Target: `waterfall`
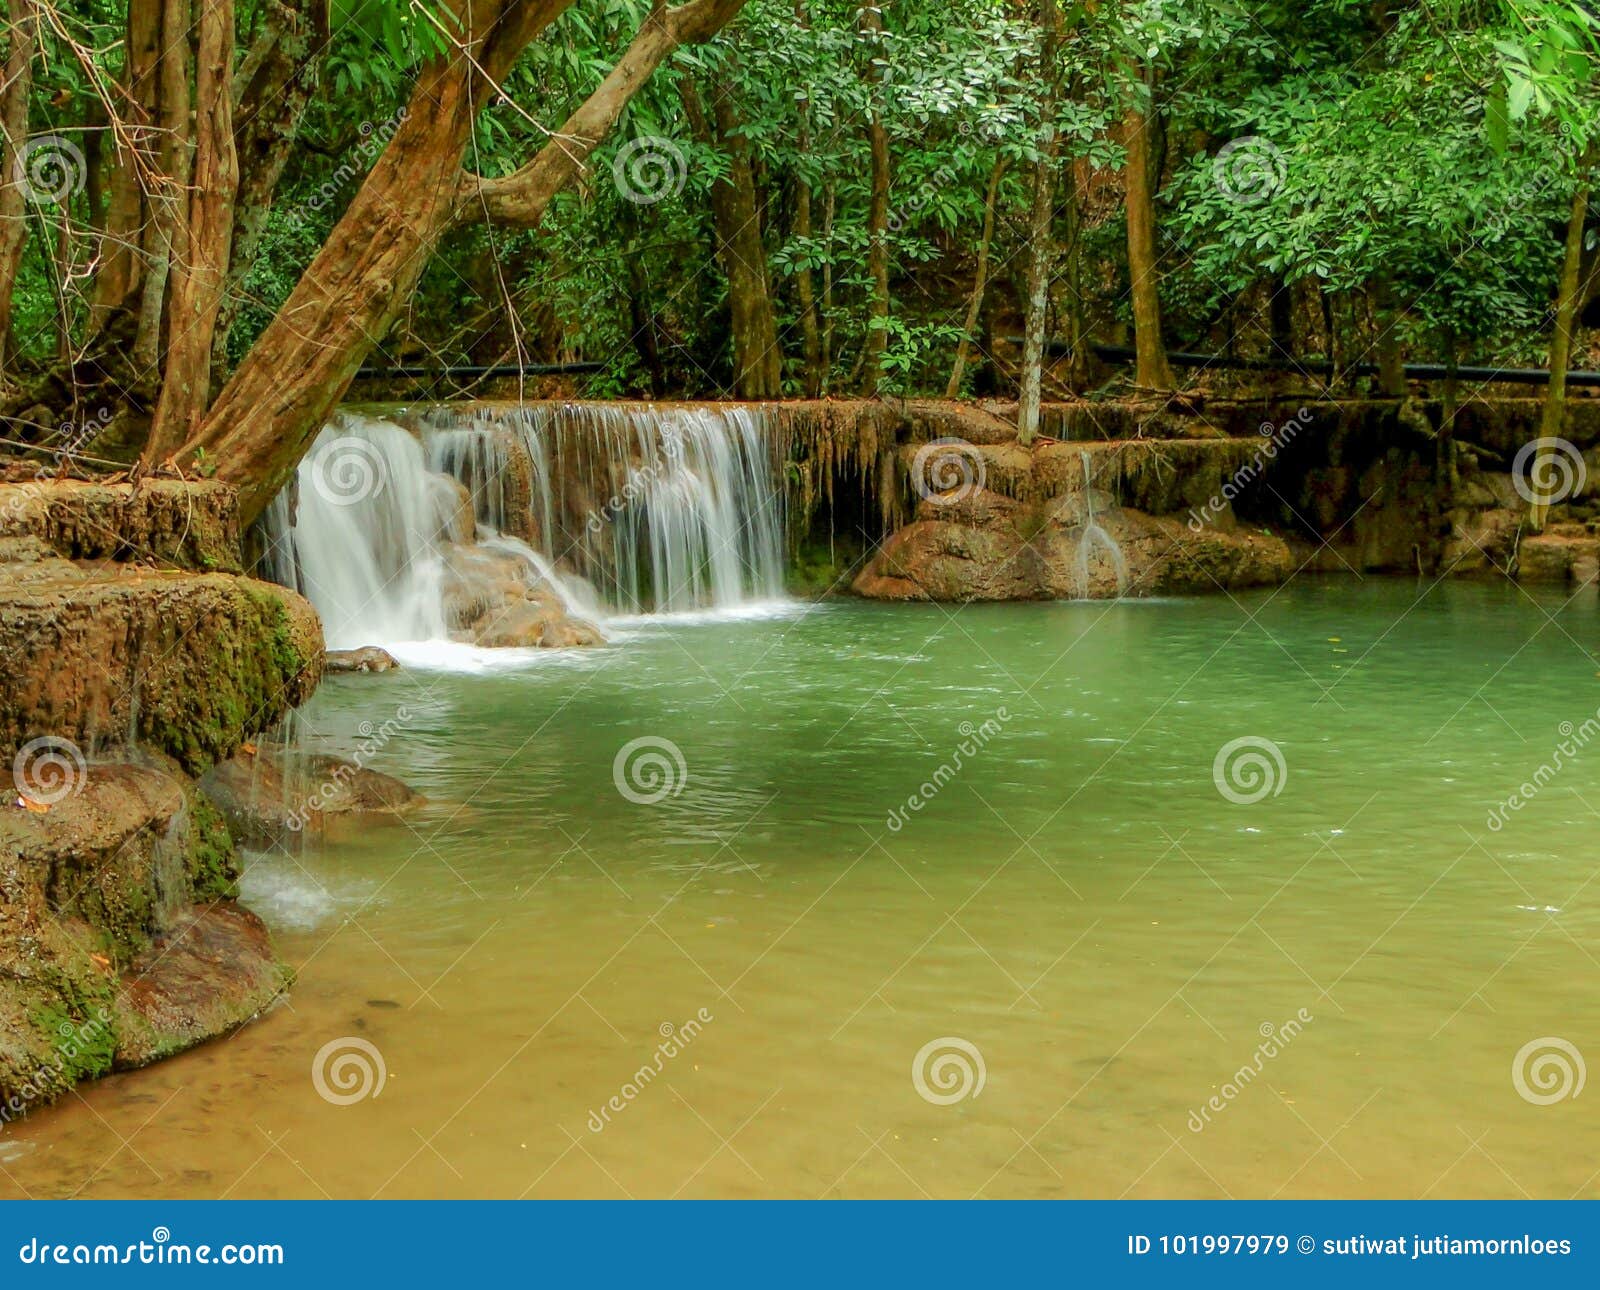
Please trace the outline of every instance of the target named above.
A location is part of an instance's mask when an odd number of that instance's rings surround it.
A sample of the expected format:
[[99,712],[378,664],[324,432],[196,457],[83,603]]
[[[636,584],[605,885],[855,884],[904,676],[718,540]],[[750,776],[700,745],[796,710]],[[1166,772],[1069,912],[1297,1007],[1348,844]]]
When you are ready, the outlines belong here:
[[748,408],[666,408],[644,405],[535,404],[512,406],[472,405],[436,409],[424,419],[424,435],[435,461],[471,487],[479,518],[504,532],[526,523],[525,538],[551,562],[591,586],[609,613],[628,615],[734,610],[784,597],[784,497],[763,415]]
[[1122,596],[1127,591],[1128,579],[1126,559],[1117,542],[1098,521],[1095,514],[1092,481],[1091,453],[1084,449],[1080,454],[1084,480],[1084,521],[1077,554],[1079,598],[1087,598],[1090,585],[1090,561],[1094,545],[1098,543],[1105,549],[1113,562],[1118,596]]
[[274,500],[263,518],[262,575],[300,589],[321,613],[329,647],[472,639],[462,628],[462,602],[476,603],[482,586],[503,587],[512,568],[532,599],[550,594],[568,615],[598,623],[633,616],[742,611],[783,598],[783,492],[763,414],[744,408],[662,408],[640,405],[464,405],[429,409],[409,429],[381,417],[345,410],[325,427],[300,465],[294,485]]
[[281,494],[266,517],[267,552],[262,571],[294,587],[311,601],[322,617],[327,645],[336,650],[383,642],[436,639],[447,636],[442,596],[443,570],[440,542],[457,500],[449,483],[427,471],[421,443],[392,422],[351,413],[338,415],[320,434],[299,467],[292,521],[290,503]]

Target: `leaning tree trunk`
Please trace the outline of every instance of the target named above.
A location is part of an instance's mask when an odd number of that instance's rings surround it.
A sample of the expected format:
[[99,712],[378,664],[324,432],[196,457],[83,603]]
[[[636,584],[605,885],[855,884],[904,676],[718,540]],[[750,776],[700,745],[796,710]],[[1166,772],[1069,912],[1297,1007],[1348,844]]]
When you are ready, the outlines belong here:
[[3,62],[4,88],[0,95],[0,379],[5,375],[12,347],[11,324],[15,286],[26,238],[27,191],[22,177],[22,151],[26,141],[32,58],[37,20],[30,0],[9,0],[5,58]]
[[718,254],[727,284],[734,360],[734,389],[741,399],[771,399],[781,396],[781,356],[756,189],[747,143],[739,132],[740,124],[725,82],[714,85],[712,111],[709,120],[693,81],[686,75],[679,81],[680,95],[692,129],[705,145],[718,148],[728,157],[728,173],[714,182],[709,193],[718,244]]
[[329,34],[329,0],[267,0],[261,27],[234,80],[233,113],[238,174],[231,245],[222,300],[216,319],[212,347],[212,386],[219,389],[226,375],[228,338],[244,297],[244,282],[254,264],[272,201],[306,111],[316,91]]
[[500,10],[470,9],[477,23],[460,45],[424,69],[404,119],[323,247],[218,397],[197,434],[176,454],[179,462],[192,465],[198,457],[239,491],[241,520],[253,521],[282,487],[371,350],[403,311],[443,233],[467,218],[482,218],[526,228],[538,227],[551,199],[575,177],[633,96],[664,59],[681,44],[706,40],[736,15],[744,0],[691,0],[674,8],[654,8],[612,71],[530,162],[506,177],[489,179],[463,174],[461,164],[476,116],[525,46],[569,6],[572,0],[508,0]]
[[[1566,390],[1580,295],[1580,275],[1585,225],[1589,201],[1589,170],[1594,158],[1587,156],[1581,164],[1578,186],[1572,198],[1566,235],[1564,256],[1549,357],[1550,379],[1541,415],[1540,438],[1545,441],[1561,438],[1566,428],[1567,406]],[[1543,489],[1552,469],[1547,459],[1553,454],[1550,448],[1542,446],[1528,476],[1536,491],[1536,500],[1530,504],[1528,520],[1530,529],[1536,533],[1542,531],[1547,519],[1550,501]]]
[[1156,113],[1152,75],[1141,69],[1140,73],[1149,102],[1143,107],[1132,105],[1123,117],[1127,160],[1125,171],[1127,246],[1136,355],[1136,384],[1150,389],[1171,390],[1175,384],[1162,338],[1153,169],[1150,143],[1151,129]]

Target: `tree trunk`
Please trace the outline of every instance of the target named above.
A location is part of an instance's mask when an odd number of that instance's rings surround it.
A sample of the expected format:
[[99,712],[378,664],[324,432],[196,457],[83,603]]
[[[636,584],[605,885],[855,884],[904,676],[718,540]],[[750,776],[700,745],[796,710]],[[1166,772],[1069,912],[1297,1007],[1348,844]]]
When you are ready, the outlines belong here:
[[1127,243],[1136,355],[1136,384],[1150,389],[1171,390],[1175,384],[1162,339],[1153,172],[1150,137],[1155,112],[1153,77],[1148,70],[1140,69],[1148,104],[1132,103],[1123,118],[1127,159],[1125,171]]
[[824,243],[830,251],[823,265],[821,307],[822,394],[826,397],[830,393],[836,319],[834,308],[834,270],[832,260],[832,251],[836,209],[836,188],[831,180],[825,185],[822,236]]
[[[1541,416],[1540,440],[1552,440],[1562,437],[1566,428],[1567,406],[1566,388],[1579,303],[1584,228],[1589,204],[1590,169],[1594,163],[1593,153],[1581,161],[1577,188],[1572,198],[1566,235],[1563,267],[1557,298],[1549,361],[1550,378]],[[1529,505],[1529,527],[1535,534],[1542,531],[1547,519],[1550,501],[1544,482],[1553,474],[1552,452],[1542,446],[1527,477],[1536,491],[1536,500]]]
[[149,222],[146,189],[154,185],[155,157],[152,148],[159,94],[157,72],[161,59],[161,0],[130,0],[125,39],[123,86],[126,116],[124,128],[109,132],[112,145],[109,192],[85,343],[90,346],[117,315],[134,311],[144,276],[144,265],[140,254],[141,234]]
[[30,0],[8,0],[8,21],[6,31],[6,50],[3,64],[4,90],[0,94],[0,179],[0,380],[4,377],[12,351],[11,326],[15,286],[27,234],[27,191],[21,179],[22,152],[27,136],[28,101],[31,87],[31,67],[37,20]]
[[1055,255],[1053,232],[1059,138],[1055,126],[1056,104],[1058,12],[1055,0],[1040,0],[1039,17],[1041,32],[1040,73],[1043,83],[1041,106],[1044,134],[1033,178],[1032,203],[1029,226],[1029,255],[1024,326],[1024,340],[1018,406],[1018,441],[1024,446],[1031,445],[1038,434],[1051,273]]
[[189,0],[161,0],[159,52],[155,73],[156,91],[155,120],[159,126],[158,171],[145,192],[147,215],[142,243],[144,274],[138,310],[138,322],[132,353],[137,388],[153,390],[160,382],[164,362],[168,288],[174,259],[186,250],[187,208],[192,169],[192,122],[190,88],[190,43],[191,8]]
[[552,197],[574,177],[651,72],[681,43],[707,39],[733,17],[744,0],[693,0],[673,8],[654,8],[610,73],[528,164],[501,179],[462,175],[461,164],[477,113],[526,44],[570,5],[571,0],[507,0],[502,8],[475,4],[463,42],[423,69],[407,113],[327,241],[228,383],[180,459],[204,456],[220,478],[238,487],[242,521],[254,520],[283,485],[372,348],[403,311],[442,234],[462,218],[485,218],[528,228],[537,227]]
[[1004,155],[997,155],[986,189],[983,220],[977,254],[973,285],[963,328],[946,390],[946,398],[958,398],[974,336],[977,330],[987,286],[990,256],[996,219],[997,197],[1006,162]]
[[253,266],[274,195],[303,118],[318,85],[329,32],[328,0],[268,0],[261,27],[236,77],[233,92],[234,131],[239,180],[234,208],[234,224],[223,297],[216,321],[212,358],[212,386],[219,389],[227,373],[227,340],[243,300],[243,284]]
[[232,113],[232,83],[234,20],[233,0],[201,0],[194,95],[192,179],[172,270],[168,303],[166,359],[159,398],[144,454],[146,464],[158,462],[180,447],[198,426],[210,399],[210,369],[214,336],[228,270],[232,242],[234,202],[239,178]]
[[[878,98],[881,91],[882,73],[870,60],[865,78],[871,88],[872,101],[868,111],[867,129],[871,162],[867,266],[871,287],[867,324],[862,353],[862,386],[867,395],[876,394],[882,379],[882,361],[887,345],[887,326],[890,314],[888,224],[891,179],[889,146]],[[870,44],[869,60],[878,52],[883,28],[881,12],[874,4],[860,9],[859,28]]]
[[[819,398],[823,388],[822,345],[813,272],[808,259],[804,259],[796,272],[796,291],[804,361],[803,387],[806,398]],[[812,189],[809,181],[801,174],[796,178],[795,207],[792,231],[797,240],[809,243],[813,235]],[[801,156],[809,157],[811,150],[809,117],[811,100],[803,91],[796,104],[799,121],[797,147]],[[804,0],[796,0],[794,10],[796,21],[804,28],[807,24]]]
[[718,254],[727,284],[733,352],[734,388],[741,399],[769,399],[781,396],[781,357],[757,196],[746,143],[726,83],[713,87],[714,102],[709,120],[692,79],[687,74],[679,80],[680,95],[693,131],[708,146],[719,148],[729,159],[728,174],[712,184],[709,195],[717,236]]
[[1380,394],[1388,398],[1404,399],[1408,392],[1403,363],[1403,356],[1399,342],[1398,329],[1401,313],[1387,284],[1380,281],[1373,289],[1375,344],[1379,374],[1378,381]]

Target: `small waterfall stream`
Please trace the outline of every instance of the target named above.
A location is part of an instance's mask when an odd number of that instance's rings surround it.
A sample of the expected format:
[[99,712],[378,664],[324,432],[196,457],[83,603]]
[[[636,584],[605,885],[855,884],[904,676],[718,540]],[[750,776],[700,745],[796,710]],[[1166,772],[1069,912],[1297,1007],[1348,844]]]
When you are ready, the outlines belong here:
[[1096,518],[1094,507],[1092,457],[1085,449],[1080,454],[1084,480],[1083,491],[1083,527],[1078,547],[1077,568],[1080,598],[1088,597],[1091,580],[1090,564],[1094,547],[1097,543],[1108,553],[1113,565],[1118,596],[1126,594],[1128,583],[1128,572],[1126,559],[1118,543]]
[[469,553],[504,582],[506,568],[516,569],[533,595],[551,594],[567,614],[598,624],[646,616],[745,612],[783,598],[783,491],[762,413],[748,409],[536,404],[441,407],[422,414],[413,431],[380,416],[347,410],[328,423],[299,467],[295,485],[274,501],[263,519],[263,575],[301,590],[322,614],[329,648],[461,639],[462,570]]

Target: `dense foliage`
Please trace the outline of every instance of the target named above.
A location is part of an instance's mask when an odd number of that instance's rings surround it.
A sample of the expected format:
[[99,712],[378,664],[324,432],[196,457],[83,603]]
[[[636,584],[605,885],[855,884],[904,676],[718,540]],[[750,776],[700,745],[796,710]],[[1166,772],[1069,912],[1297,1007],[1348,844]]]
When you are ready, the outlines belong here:
[[[1119,343],[1132,323],[1123,217],[1129,113],[1152,130],[1163,341],[1170,347],[1359,361],[1390,339],[1419,359],[1543,361],[1571,204],[1596,160],[1595,16],[1576,0],[1141,0],[1061,4],[1054,52],[1041,37],[1043,7],[1000,0],[894,0],[875,12],[835,0],[749,0],[739,17],[711,41],[681,49],[637,92],[577,184],[558,194],[537,229],[476,221],[444,236],[407,308],[371,362],[592,361],[604,364],[584,392],[717,395],[743,382],[736,336],[734,292],[767,291],[784,392],[943,391],[970,313],[975,351],[960,380],[966,392],[1011,392],[1031,249],[1030,199],[1041,165],[1051,172],[1049,333]],[[246,276],[217,377],[243,357],[329,235],[405,112],[420,67],[456,39],[451,11],[415,0],[339,1],[330,12],[319,77]],[[32,186],[10,317],[14,367],[71,357],[90,315],[104,168],[125,54],[125,6],[103,0],[41,5],[27,122],[31,162],[51,161],[62,182]],[[579,0],[524,52],[473,126],[466,168],[486,177],[510,174],[601,81],[652,8],[649,0]],[[239,0],[237,62],[276,0]],[[1584,234],[1580,308],[1600,294],[1593,218]],[[887,219],[875,219],[875,128],[887,138]],[[876,238],[887,251],[888,299],[882,302],[869,264]],[[994,229],[976,312],[972,295],[987,214]],[[729,265],[754,245],[764,264],[735,283]],[[715,196],[748,196],[738,230]]]

